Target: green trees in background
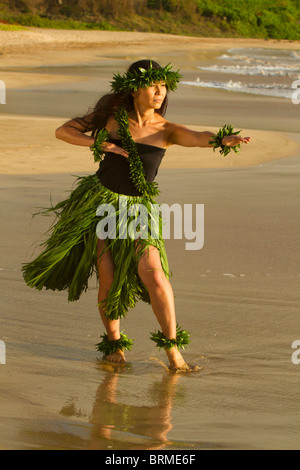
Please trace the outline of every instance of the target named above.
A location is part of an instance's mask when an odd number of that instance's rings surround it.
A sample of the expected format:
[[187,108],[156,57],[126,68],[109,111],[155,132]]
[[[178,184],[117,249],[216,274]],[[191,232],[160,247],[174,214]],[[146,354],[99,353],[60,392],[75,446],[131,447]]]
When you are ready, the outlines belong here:
[[50,2],[46,0],[0,0],[0,18],[11,23],[16,22],[23,25],[45,27],[89,29],[103,29],[149,31],[199,36],[238,37],[251,37],[296,40],[300,38],[300,0],[149,0],[54,0]]
[[300,19],[300,0],[294,0],[221,0],[217,1],[207,0],[197,0],[200,14],[205,17],[219,19],[224,27],[224,22],[233,30],[238,34],[244,37],[264,37],[278,39],[300,39],[300,29],[299,25]]

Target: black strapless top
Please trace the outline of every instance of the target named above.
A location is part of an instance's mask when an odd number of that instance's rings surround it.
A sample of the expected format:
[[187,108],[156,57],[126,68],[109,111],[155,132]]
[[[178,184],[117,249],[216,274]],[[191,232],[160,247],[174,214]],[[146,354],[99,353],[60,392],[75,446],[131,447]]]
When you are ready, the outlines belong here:
[[[102,185],[114,192],[121,194],[132,196],[140,196],[141,194],[134,186],[130,178],[130,171],[128,159],[120,155],[110,152],[106,152],[104,158],[101,162],[98,170],[96,174]],[[146,181],[153,182],[156,176],[163,157],[164,157],[166,150],[162,148],[142,143],[135,143],[141,160],[143,164],[145,177]],[[109,139],[110,142],[122,147],[121,140]]]

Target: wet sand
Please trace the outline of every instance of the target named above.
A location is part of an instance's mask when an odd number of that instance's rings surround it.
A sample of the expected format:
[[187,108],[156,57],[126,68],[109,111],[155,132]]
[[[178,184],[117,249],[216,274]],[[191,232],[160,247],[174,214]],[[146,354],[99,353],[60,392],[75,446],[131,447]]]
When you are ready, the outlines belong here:
[[[201,251],[185,251],[185,240],[166,240],[179,323],[192,332],[192,342],[185,354],[187,361],[206,368],[203,372],[192,374],[169,374],[153,357],[166,363],[164,355],[156,350],[148,334],[158,327],[150,306],[140,302],[121,324],[136,345],[128,355],[128,366],[119,369],[105,365],[97,357],[94,346],[103,330],[98,315],[96,278],[91,283],[91,289],[76,303],[68,304],[65,292],[34,291],[25,286],[19,267],[37,252],[35,241],[40,241],[50,222],[48,218],[30,218],[36,207],[49,206],[50,192],[54,202],[60,200],[72,186],[74,175],[88,174],[96,170],[89,151],[54,140],[54,129],[76,111],[75,95],[82,107],[91,103],[88,99],[105,90],[115,63],[120,69],[137,54],[147,54],[149,45],[141,40],[135,53],[137,38],[129,35],[133,42],[132,49],[117,49],[83,45],[74,52],[74,44],[41,50],[15,52],[11,45],[0,61],[1,73],[11,74],[12,86],[8,85],[7,104],[0,107],[1,145],[0,179],[1,183],[1,294],[0,339],[6,343],[6,365],[0,365],[0,449],[98,449],[102,450],[175,449],[299,449],[299,366],[291,364],[292,342],[299,339],[300,274],[299,237],[299,208],[300,140],[295,119],[296,107],[278,99],[249,96],[200,90],[196,100],[186,86],[171,98],[168,118],[201,129],[215,129],[224,123],[222,116],[236,116],[235,126],[244,127],[254,141],[238,155],[224,159],[206,149],[169,149],[158,177],[162,203],[205,204],[205,245]],[[164,61],[183,61],[182,39],[175,39],[155,51]],[[77,74],[73,66],[95,60],[95,54],[104,62],[100,79],[91,71]],[[48,66],[48,70],[22,71],[2,71],[13,64],[24,67]],[[220,49],[220,41],[203,39],[208,54]],[[49,68],[49,64],[72,67],[67,72]],[[183,73],[189,74],[192,60],[187,56]]]

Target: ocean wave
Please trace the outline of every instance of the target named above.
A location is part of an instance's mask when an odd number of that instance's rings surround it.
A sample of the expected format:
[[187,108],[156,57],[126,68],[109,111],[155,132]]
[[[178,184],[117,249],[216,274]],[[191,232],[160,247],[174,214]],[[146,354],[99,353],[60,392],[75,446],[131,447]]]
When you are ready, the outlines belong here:
[[224,54],[224,58],[236,59],[239,56],[248,58],[254,60],[254,59],[258,60],[269,61],[267,60],[276,61],[280,60],[287,62],[294,62],[295,60],[299,61],[300,57],[300,51],[292,50],[277,49],[247,48],[232,48],[226,52],[232,55]]
[[291,54],[291,57],[297,60],[300,60],[300,51],[293,51],[289,54]]
[[209,67],[197,67],[200,69],[205,71],[209,71],[221,73],[235,74],[242,75],[251,75],[272,77],[276,76],[292,78],[298,78],[300,74],[300,66],[296,65],[294,67],[290,66],[276,65],[256,65],[248,66],[244,65],[224,66],[214,65]]
[[266,85],[267,84],[259,84],[247,83],[247,84],[237,81],[229,80],[228,82],[210,81],[203,81],[198,79],[195,81],[182,81],[181,84],[189,86],[193,86],[207,88],[213,88],[220,89],[228,91],[245,93],[268,96],[290,99],[292,98],[293,91],[290,85],[284,85],[275,83]]
[[[198,77],[195,81],[186,82],[181,83],[192,86],[221,89],[229,91],[247,93],[291,99],[293,94],[292,82],[296,80],[300,79],[300,51],[296,50],[292,50],[261,48],[231,48],[218,58],[218,62],[211,65],[205,64],[196,67],[206,73],[202,80]],[[264,77],[258,81],[264,83],[251,83],[249,78],[246,83],[242,76],[251,77]],[[233,76],[240,76],[241,81],[235,80],[231,76],[229,81],[224,81],[222,74],[230,74]],[[207,72],[213,74],[214,80],[207,76]],[[276,76],[279,83],[274,83]]]

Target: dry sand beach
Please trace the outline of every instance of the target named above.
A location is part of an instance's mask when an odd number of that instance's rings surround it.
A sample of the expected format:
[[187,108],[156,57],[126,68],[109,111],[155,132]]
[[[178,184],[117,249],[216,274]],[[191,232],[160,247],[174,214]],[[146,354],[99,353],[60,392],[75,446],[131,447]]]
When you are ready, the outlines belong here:
[[278,97],[262,96],[181,85],[177,93],[171,94],[167,118],[196,129],[216,130],[228,121],[252,138],[251,144],[225,159],[209,149],[172,147],[168,150],[157,178],[161,191],[160,200],[168,203],[205,204],[205,246],[199,251],[185,251],[185,240],[166,240],[179,323],[192,332],[192,342],[185,355],[188,361],[206,368],[198,374],[169,374],[154,357],[165,360],[149,340],[149,334],[157,325],[150,306],[139,303],[122,323],[127,334],[135,340],[135,346],[128,356],[128,366],[117,370],[98,361],[94,346],[103,330],[98,315],[96,301],[96,280],[78,302],[69,305],[65,293],[33,291],[25,285],[20,270],[21,264],[31,259],[50,222],[48,218],[30,218],[35,209],[61,199],[72,186],[75,175],[91,174],[97,169],[88,149],[71,146],[55,139],[54,131],[65,120],[84,113],[108,88],[113,72],[122,71],[134,60],[149,57],[181,68],[185,80],[196,80],[198,64],[209,65],[232,48],[270,50],[300,51],[298,42],[236,39],[191,38],[145,33],[40,30],[29,27],[27,31],[0,32],[0,79],[6,83],[6,104],[0,104],[1,256],[0,266],[1,294],[0,339],[6,344],[6,364],[0,364],[0,449],[98,449],[102,450],[173,449],[299,449],[300,426],[299,383],[300,366],[292,363],[292,343],[300,338],[300,261],[299,250],[300,162],[299,105]]

